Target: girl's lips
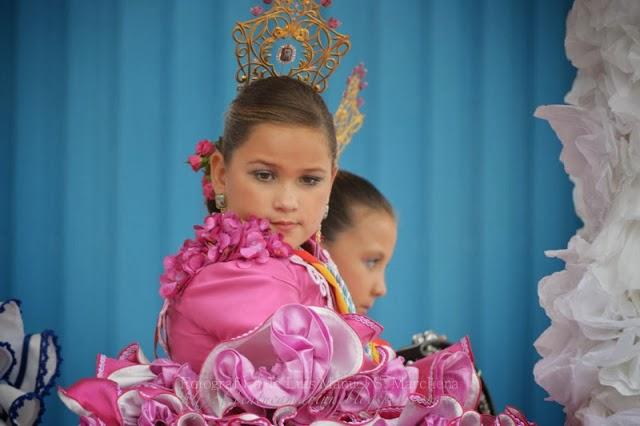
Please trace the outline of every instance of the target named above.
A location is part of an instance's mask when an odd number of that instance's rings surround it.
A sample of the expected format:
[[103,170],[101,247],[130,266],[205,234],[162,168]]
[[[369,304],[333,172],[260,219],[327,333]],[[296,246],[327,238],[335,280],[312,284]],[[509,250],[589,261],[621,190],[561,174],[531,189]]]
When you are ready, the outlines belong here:
[[272,226],[273,226],[278,230],[281,232],[285,233],[290,231],[295,228],[298,224],[294,222],[290,222],[283,221],[279,222],[271,222]]
[[366,315],[370,309],[371,307],[371,305],[365,306],[366,305],[361,305],[358,310],[361,314]]

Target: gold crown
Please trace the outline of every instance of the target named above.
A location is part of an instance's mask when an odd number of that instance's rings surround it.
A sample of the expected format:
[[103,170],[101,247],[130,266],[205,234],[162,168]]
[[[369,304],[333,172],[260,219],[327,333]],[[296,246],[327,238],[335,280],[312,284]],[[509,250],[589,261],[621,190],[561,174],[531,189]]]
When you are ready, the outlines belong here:
[[347,81],[347,85],[340,104],[334,115],[334,121],[339,155],[351,140],[353,136],[361,127],[364,121],[364,115],[360,110],[363,101],[359,96],[360,91],[366,86],[364,79],[366,72],[363,64],[356,66]]
[[236,45],[236,55],[239,67],[235,77],[239,84],[243,84],[270,76],[286,75],[311,85],[319,94],[326,89],[328,79],[338,66],[341,59],[350,49],[349,37],[339,33],[321,17],[319,4],[312,0],[274,0],[271,8],[262,15],[250,20],[236,23],[232,35]]

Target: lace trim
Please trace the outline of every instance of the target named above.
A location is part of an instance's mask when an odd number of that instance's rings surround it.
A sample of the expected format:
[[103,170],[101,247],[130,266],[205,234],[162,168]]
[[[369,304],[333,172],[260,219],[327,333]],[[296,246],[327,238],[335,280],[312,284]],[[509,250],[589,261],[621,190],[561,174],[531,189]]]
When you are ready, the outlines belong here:
[[132,344],[128,346],[118,355],[118,359],[120,359],[129,360],[131,356],[136,355],[139,347],[135,344]]
[[[41,333],[42,338],[40,351],[40,359],[38,375],[36,382],[37,384],[37,391],[41,397],[49,396],[50,391],[61,372],[60,367],[63,360],[61,353],[61,349],[58,343],[57,335],[51,330],[46,330]],[[48,348],[50,344],[54,346],[57,361],[55,364],[55,369],[47,384],[44,383],[44,379],[49,372],[46,366],[49,359]],[[51,343],[47,342],[51,337]]]
[[362,315],[350,313],[348,314],[343,315],[351,320],[358,322],[366,326],[371,329],[379,330],[381,328],[380,327],[377,323],[370,319]]
[[100,354],[98,358],[98,367],[96,376],[99,378],[104,378],[104,372],[106,361],[106,357],[104,354]]
[[0,304],[0,314],[4,312],[5,310],[5,305],[7,305],[11,303],[15,303],[18,307],[21,314],[21,301],[17,299],[9,299]]
[[[56,334],[51,330],[44,330],[40,335],[40,339],[38,363],[38,369],[34,391],[26,393],[13,401],[8,413],[8,418],[11,424],[17,424],[16,420],[26,401],[37,399],[39,402],[39,408],[37,416],[33,424],[35,425],[40,424],[42,417],[45,412],[44,398],[49,395],[51,390],[60,374],[60,365],[62,361],[61,351]],[[20,370],[16,378],[15,383],[10,383],[8,379],[10,373],[17,364],[16,354],[8,342],[0,342],[0,345],[8,349],[12,356],[13,360],[11,365],[5,374],[1,379],[20,390],[29,360],[30,343],[32,334],[26,334],[23,339],[23,344],[21,357]],[[55,364],[55,369],[49,380],[45,384],[45,378],[49,372],[47,365],[49,358],[48,350],[51,344],[54,347],[57,361]],[[5,311],[5,304],[14,303],[18,306],[21,315],[21,301],[14,299],[3,302],[0,306],[0,313]]]
[[12,358],[12,362],[11,364],[5,373],[1,378],[0,376],[0,381],[8,381],[11,372],[16,365],[17,363],[15,352],[9,343],[5,341],[0,341],[0,346],[6,348],[10,354]]
[[19,410],[23,407],[26,401],[37,399],[40,403],[40,407],[38,415],[33,425],[39,424],[41,420],[41,416],[44,411],[44,405],[40,397],[34,392],[29,392],[19,397],[13,401],[10,408],[8,413],[11,426],[20,424],[16,422],[19,414]]
[[20,389],[26,373],[26,369],[29,361],[28,357],[29,355],[29,348],[30,342],[32,335],[30,334],[26,334],[23,339],[23,342],[19,370],[15,380],[14,386]]
[[[49,395],[50,391],[60,374],[60,363],[63,361],[60,353],[60,348],[57,342],[57,337],[53,331],[49,330],[45,330],[40,334],[41,338],[39,351],[38,370],[36,381],[36,387],[35,391],[27,393],[18,398],[13,402],[9,411],[9,417],[13,424],[19,413],[18,412],[24,405],[25,401],[36,399],[39,401],[39,409],[34,425],[39,425],[46,410],[44,402],[44,398]],[[44,380],[48,372],[47,363],[49,359],[48,350],[51,343],[55,349],[58,362],[55,365],[55,370],[49,381],[45,385]],[[28,343],[23,348],[23,353],[30,351]],[[31,334],[24,337],[26,342],[30,341]],[[21,365],[21,369],[26,369],[27,360],[23,357],[25,360],[24,366]],[[21,382],[22,377],[18,377],[17,382]],[[52,342],[48,343],[50,337]],[[21,387],[16,384],[16,387]]]
[[304,267],[311,278],[313,282],[319,286],[321,295],[324,297],[327,302],[327,304],[330,308],[335,310],[334,301],[333,302],[332,291],[329,284],[319,271],[311,265],[305,261],[299,256],[294,254],[289,257],[289,260],[293,263]]
[[338,270],[337,266],[330,257],[327,251],[323,249],[322,251],[326,259],[325,263],[328,270],[332,273],[336,280],[339,286],[348,308],[350,313],[355,313],[356,311],[355,305],[345,281],[341,276]]
[[[34,424],[39,424],[46,410],[44,402],[44,398],[50,394],[50,392],[59,376],[61,372],[60,366],[63,361],[61,354],[61,349],[58,343],[57,335],[51,330],[44,330],[41,334],[40,358],[38,374],[36,381],[37,385],[37,391],[39,395],[40,405],[39,415]],[[45,385],[44,378],[48,372],[46,365],[49,359],[48,350],[47,350],[50,344],[52,344],[55,349],[56,357],[55,370],[48,382]],[[48,342],[49,336],[51,339],[51,343]]]

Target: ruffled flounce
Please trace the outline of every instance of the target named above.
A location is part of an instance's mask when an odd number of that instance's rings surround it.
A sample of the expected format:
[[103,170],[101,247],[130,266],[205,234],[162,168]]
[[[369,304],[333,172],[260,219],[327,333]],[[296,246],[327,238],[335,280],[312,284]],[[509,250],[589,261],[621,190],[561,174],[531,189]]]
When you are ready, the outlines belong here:
[[578,70],[577,77],[565,100],[572,106],[547,106],[538,108],[536,116],[547,119],[563,144],[561,159],[575,187],[573,194],[576,212],[585,224],[570,241],[567,249],[547,252],[549,256],[558,257],[566,262],[566,269],[545,278],[539,283],[540,304],[551,319],[551,325],[534,344],[542,357],[534,369],[536,381],[549,392],[550,398],[564,405],[568,424],[616,425],[640,423],[640,343],[640,218],[640,26],[640,2],[617,0],[577,0],[567,18],[566,53]]
[[[82,418],[83,424],[130,424],[225,425],[229,424],[292,425],[321,424],[404,425],[487,424],[488,419],[474,412],[480,393],[480,386],[473,364],[471,351],[466,339],[409,367],[389,349],[381,347],[381,361],[375,365],[364,355],[363,344],[380,332],[380,327],[370,320],[353,314],[343,317],[326,308],[287,305],[281,308],[263,324],[248,333],[220,344],[209,354],[197,376],[187,364],[181,365],[162,358],[149,363],[136,344],[127,347],[115,360],[99,355],[96,378],[82,380],[67,389],[60,389],[59,394],[64,403]],[[499,418],[512,419],[514,426],[522,415],[509,408]]]
[[38,424],[44,412],[43,399],[49,392],[59,374],[60,352],[56,336],[51,330],[46,330],[41,333],[25,335],[19,302],[15,299],[0,303],[0,415],[11,424],[27,425]]

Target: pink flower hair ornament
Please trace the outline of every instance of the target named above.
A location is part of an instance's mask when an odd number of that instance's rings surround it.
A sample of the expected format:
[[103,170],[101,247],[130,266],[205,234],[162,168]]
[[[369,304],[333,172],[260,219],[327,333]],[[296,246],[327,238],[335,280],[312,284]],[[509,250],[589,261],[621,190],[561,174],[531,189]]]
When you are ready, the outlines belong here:
[[215,143],[208,140],[201,140],[196,144],[195,153],[188,157],[187,162],[195,173],[203,169],[204,173],[202,179],[202,186],[203,194],[206,200],[212,200],[215,198],[215,194],[211,180],[210,173],[210,156],[217,150],[216,145],[221,143],[222,138],[219,138],[217,142]]

